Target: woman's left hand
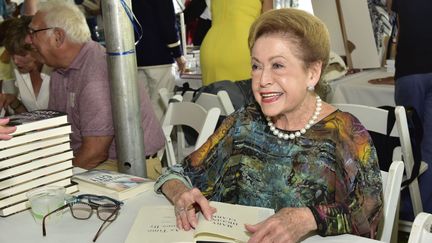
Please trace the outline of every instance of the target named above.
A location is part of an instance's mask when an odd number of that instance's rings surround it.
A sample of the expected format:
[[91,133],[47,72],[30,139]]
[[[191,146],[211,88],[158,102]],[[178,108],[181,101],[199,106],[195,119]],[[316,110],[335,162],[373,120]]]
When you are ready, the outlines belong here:
[[9,119],[7,118],[0,118],[0,140],[7,140],[12,138],[13,137],[10,135],[8,135],[16,130],[16,127],[13,126],[11,127],[6,126],[9,121]]
[[275,214],[264,221],[254,225],[245,225],[246,229],[253,234],[252,235],[248,242],[251,243],[294,243],[299,241],[304,236],[310,232],[317,229],[317,226],[313,215],[309,208],[283,208]]

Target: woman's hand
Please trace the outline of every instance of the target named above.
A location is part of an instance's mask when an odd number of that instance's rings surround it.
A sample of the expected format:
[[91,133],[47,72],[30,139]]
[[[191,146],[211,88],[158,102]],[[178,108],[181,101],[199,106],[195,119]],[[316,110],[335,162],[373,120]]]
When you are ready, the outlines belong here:
[[12,127],[4,126],[9,122],[9,118],[2,118],[4,119],[0,119],[0,140],[7,140],[13,137],[10,135],[8,135],[16,130],[16,127]]
[[294,243],[299,241],[304,236],[310,232],[317,229],[317,226],[313,215],[309,208],[284,208],[264,221],[254,225],[245,225],[246,229],[253,234],[248,242],[251,243],[266,243],[270,242],[275,243]]
[[190,189],[184,185],[181,181],[175,180],[170,180],[165,182],[162,188],[162,190],[164,193],[171,201],[174,205],[177,222],[177,226],[179,229],[183,229],[187,231],[191,229],[196,227],[198,222],[195,209],[200,210],[206,219],[210,220],[212,216],[216,211],[216,209],[210,206],[208,201],[202,194],[200,190],[196,188]]

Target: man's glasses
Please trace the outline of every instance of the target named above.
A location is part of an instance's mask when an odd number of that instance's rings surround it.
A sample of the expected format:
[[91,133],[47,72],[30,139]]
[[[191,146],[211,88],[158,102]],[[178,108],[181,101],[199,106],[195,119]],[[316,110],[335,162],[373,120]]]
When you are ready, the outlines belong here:
[[68,203],[53,211],[44,216],[43,221],[42,227],[43,232],[43,236],[46,236],[46,231],[45,222],[48,217],[49,216],[66,208],[69,207],[74,218],[81,220],[89,219],[92,215],[94,210],[96,210],[98,218],[102,220],[103,222],[93,239],[93,242],[95,242],[100,234],[100,233],[106,222],[113,222],[117,217],[120,207],[123,203],[112,198],[108,197],[89,194],[82,194],[71,199]]
[[27,33],[33,38],[34,35],[39,32],[47,30],[54,29],[54,27],[43,28],[41,29],[36,29],[36,30],[30,27],[27,27]]

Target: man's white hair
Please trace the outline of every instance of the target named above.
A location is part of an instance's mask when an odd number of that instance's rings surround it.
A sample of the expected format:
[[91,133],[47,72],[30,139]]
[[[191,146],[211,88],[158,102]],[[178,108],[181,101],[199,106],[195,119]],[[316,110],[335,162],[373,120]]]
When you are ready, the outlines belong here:
[[60,28],[64,30],[66,34],[66,38],[70,41],[74,43],[84,43],[91,40],[90,30],[88,26],[84,14],[80,10],[77,5],[74,4],[73,1],[57,0],[51,0],[40,4],[38,11],[44,14],[44,20],[47,27],[55,27]]

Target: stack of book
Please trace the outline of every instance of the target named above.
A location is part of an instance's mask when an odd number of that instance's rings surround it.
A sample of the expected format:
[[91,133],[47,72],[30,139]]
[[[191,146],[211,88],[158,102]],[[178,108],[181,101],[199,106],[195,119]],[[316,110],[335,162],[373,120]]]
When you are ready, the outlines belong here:
[[11,116],[9,124],[17,127],[16,131],[12,134],[13,138],[9,140],[0,140],[0,216],[7,216],[17,212],[23,211],[29,207],[25,193],[34,188],[48,185],[65,186],[67,194],[78,190],[77,186],[71,182],[72,172],[72,162],[73,154],[71,150],[69,134],[71,133],[71,127],[67,122],[67,117],[65,113],[47,110],[39,110]]

